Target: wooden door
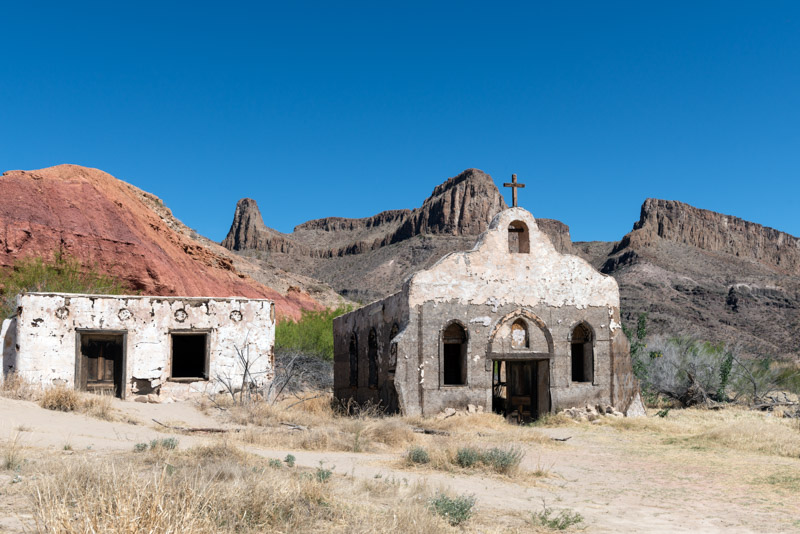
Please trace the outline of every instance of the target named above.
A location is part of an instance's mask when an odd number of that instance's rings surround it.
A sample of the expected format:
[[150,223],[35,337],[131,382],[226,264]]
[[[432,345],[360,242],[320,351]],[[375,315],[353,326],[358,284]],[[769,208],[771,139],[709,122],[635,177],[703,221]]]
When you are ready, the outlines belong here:
[[92,392],[109,392],[120,398],[122,386],[123,354],[123,341],[121,335],[103,335],[83,334],[81,338],[81,345],[83,376],[83,389]]
[[512,416],[515,412],[518,422],[528,422],[537,418],[538,414],[537,375],[537,361],[519,361],[517,362],[508,362],[507,401],[507,413]]

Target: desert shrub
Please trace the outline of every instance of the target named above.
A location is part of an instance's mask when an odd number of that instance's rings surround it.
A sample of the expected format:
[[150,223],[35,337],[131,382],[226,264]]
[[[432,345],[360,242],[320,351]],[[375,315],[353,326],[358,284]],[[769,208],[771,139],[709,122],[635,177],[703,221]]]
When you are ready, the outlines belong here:
[[583,518],[581,514],[577,512],[563,509],[557,513],[552,509],[543,504],[543,510],[532,514],[532,521],[534,525],[544,527],[551,530],[565,530],[571,527],[579,524],[583,522]]
[[333,474],[333,470],[324,467],[320,461],[320,466],[317,467],[315,473],[315,477],[318,482],[327,482],[331,478]]
[[50,261],[39,257],[33,257],[18,259],[10,270],[0,271],[0,317],[9,317],[15,313],[15,295],[25,291],[105,294],[122,294],[131,290],[124,283],[111,276],[100,273],[93,266],[85,267],[79,261],[57,250]]
[[295,466],[296,458],[291,454],[287,454],[287,455],[284,460],[288,467],[290,467],[290,468]]
[[333,360],[333,330],[332,323],[334,318],[353,310],[350,305],[318,311],[304,310],[299,321],[288,319],[281,320],[276,326],[275,341],[275,351],[286,350],[294,350],[329,360]]
[[454,526],[460,525],[468,520],[472,515],[475,502],[474,496],[466,495],[453,497],[441,492],[437,492],[436,495],[429,500],[429,506],[434,513],[442,517]]
[[269,467],[277,469],[281,469],[283,467],[283,463],[278,459],[269,459],[268,463]]
[[77,410],[81,403],[80,395],[74,389],[63,386],[54,386],[44,390],[39,403],[42,408],[58,411],[69,412]]
[[457,451],[455,457],[455,463],[463,468],[471,468],[479,465],[483,465],[498,473],[509,474],[517,470],[524,455],[523,451],[515,447],[511,447],[507,449],[495,448],[484,450],[478,449],[471,447],[460,447]]
[[756,403],[765,394],[776,389],[786,388],[792,390],[796,383],[800,386],[800,371],[790,365],[786,365],[769,358],[744,359],[736,348],[722,343],[705,342],[689,337],[672,337],[656,336],[649,342],[650,353],[640,362],[645,367],[643,388],[677,401],[685,407],[710,401],[745,400]]
[[492,448],[484,452],[481,461],[485,464],[490,467],[495,471],[499,473],[509,473],[515,471],[519,466],[524,456],[524,452],[516,448],[512,447],[508,449]]
[[138,443],[134,445],[134,452],[143,452],[147,451],[148,447],[148,445],[149,444],[141,442],[143,443]]
[[461,447],[457,449],[456,458],[456,462],[460,467],[467,468],[473,467],[480,463],[482,459],[482,453],[480,450],[470,447]]
[[415,464],[426,464],[430,462],[430,456],[424,448],[417,446],[410,449],[407,454],[407,459],[410,463]]
[[172,437],[169,438],[155,439],[150,442],[150,449],[153,450],[161,449],[168,450],[172,450],[176,449],[179,443],[179,439]]

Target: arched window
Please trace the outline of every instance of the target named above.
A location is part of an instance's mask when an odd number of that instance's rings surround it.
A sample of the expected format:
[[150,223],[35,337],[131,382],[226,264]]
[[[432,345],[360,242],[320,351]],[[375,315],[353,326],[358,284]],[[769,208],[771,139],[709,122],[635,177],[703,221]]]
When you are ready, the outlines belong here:
[[571,346],[572,382],[593,382],[594,361],[592,331],[584,324],[579,324],[573,329],[571,337]]
[[358,344],[356,335],[354,331],[351,335],[349,347],[349,360],[350,364],[349,383],[351,387],[358,387]]
[[368,340],[368,356],[369,370],[368,383],[369,387],[378,387],[378,350],[377,335],[374,328],[370,330]]
[[467,349],[467,338],[466,333],[463,327],[456,323],[452,323],[442,333],[443,349],[442,374],[442,383],[445,385],[466,385]]
[[521,221],[513,221],[508,228],[508,232],[509,252],[514,253],[529,253],[530,251],[529,234],[527,225]]
[[391,329],[388,343],[389,349],[388,368],[390,372],[393,372],[396,367],[397,355],[397,344],[393,339],[399,334],[399,327],[397,323],[394,323]]
[[530,345],[527,327],[525,323],[522,319],[517,319],[511,326],[511,347],[514,349],[522,349],[529,348]]

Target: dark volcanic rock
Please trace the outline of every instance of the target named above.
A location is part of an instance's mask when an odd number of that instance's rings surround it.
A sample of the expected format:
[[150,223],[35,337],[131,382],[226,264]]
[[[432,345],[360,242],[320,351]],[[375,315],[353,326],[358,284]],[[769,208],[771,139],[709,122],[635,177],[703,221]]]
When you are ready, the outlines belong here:
[[[254,256],[267,264],[280,266],[284,270],[306,274],[328,283],[343,295],[355,300],[370,300],[388,295],[397,290],[408,275],[419,269],[430,266],[447,253],[473,248],[477,236],[486,230],[493,217],[508,206],[490,176],[477,169],[468,169],[436,187],[420,208],[384,211],[374,216],[360,219],[333,217],[314,220],[298,225],[291,234],[282,234],[266,227],[253,200],[245,199],[239,201],[230,231],[222,244],[227,248]],[[572,253],[568,227],[558,221],[539,219],[537,224],[561,252]]]

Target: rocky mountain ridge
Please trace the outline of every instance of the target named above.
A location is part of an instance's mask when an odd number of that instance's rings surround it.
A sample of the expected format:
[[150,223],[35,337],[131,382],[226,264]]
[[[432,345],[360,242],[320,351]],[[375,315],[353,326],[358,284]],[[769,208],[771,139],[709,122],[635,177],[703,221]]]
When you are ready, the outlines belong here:
[[[703,339],[738,344],[754,355],[800,356],[796,340],[800,332],[800,240],[788,234],[735,217],[693,207],[675,200],[646,199],[632,230],[617,242],[570,242],[569,227],[556,220],[536,219],[540,229],[546,233],[559,251],[579,255],[603,272],[615,277],[620,287],[623,319],[632,326],[641,312],[648,312],[650,333],[671,335],[688,334]],[[263,265],[303,273],[327,283],[342,295],[355,300],[370,301],[395,292],[409,274],[428,267],[449,252],[469,249],[494,215],[507,206],[489,175],[471,168],[437,186],[422,206],[411,210],[392,210],[364,219],[324,218],[298,225],[291,234],[282,234],[264,226],[254,201],[241,200],[225,245]]]

